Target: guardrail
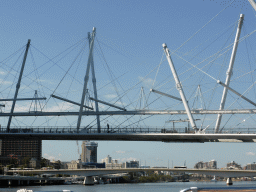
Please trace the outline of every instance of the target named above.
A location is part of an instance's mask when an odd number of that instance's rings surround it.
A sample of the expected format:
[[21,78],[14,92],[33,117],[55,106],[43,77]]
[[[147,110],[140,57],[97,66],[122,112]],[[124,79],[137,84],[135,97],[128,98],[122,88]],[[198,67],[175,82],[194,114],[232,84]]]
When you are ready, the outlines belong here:
[[[101,128],[101,133],[190,133],[192,134],[196,132],[192,129],[184,128],[185,127],[173,129],[174,128],[149,127],[137,127],[131,128],[125,127],[123,127],[118,128]],[[77,128],[75,127],[61,126],[63,127],[18,127],[12,128],[10,129],[10,133],[60,133],[77,133]],[[223,130],[220,134],[256,134],[256,128],[227,128]],[[97,133],[97,128],[95,127],[89,127],[85,128],[80,128],[79,133]],[[214,128],[209,128],[204,132],[209,134],[214,133]],[[0,129],[0,133],[6,133],[6,127],[1,127]]]

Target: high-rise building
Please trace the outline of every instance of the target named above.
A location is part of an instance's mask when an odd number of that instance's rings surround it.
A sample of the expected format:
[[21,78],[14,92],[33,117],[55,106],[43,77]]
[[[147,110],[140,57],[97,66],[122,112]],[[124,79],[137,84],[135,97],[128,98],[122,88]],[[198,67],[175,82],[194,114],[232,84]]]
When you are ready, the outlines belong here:
[[98,143],[94,142],[87,141],[83,141],[82,146],[82,148],[81,161],[86,163],[90,162],[93,163],[97,163],[97,151]]
[[0,159],[1,163],[5,164],[9,161],[5,161],[9,158],[14,157],[20,162],[17,163],[21,163],[21,161],[25,158],[29,157],[30,158],[34,158],[40,161],[42,156],[42,140],[22,140],[6,139],[2,139],[4,140],[0,140],[1,151],[0,154]]
[[106,164],[108,164],[112,163],[112,157],[110,157],[109,154],[106,158],[102,159],[102,162]]
[[199,169],[217,169],[217,161],[213,160],[209,161],[211,162],[205,162],[201,161],[195,164],[194,168]]
[[256,170],[256,163],[255,162],[253,163],[248,163],[245,168],[247,170]]

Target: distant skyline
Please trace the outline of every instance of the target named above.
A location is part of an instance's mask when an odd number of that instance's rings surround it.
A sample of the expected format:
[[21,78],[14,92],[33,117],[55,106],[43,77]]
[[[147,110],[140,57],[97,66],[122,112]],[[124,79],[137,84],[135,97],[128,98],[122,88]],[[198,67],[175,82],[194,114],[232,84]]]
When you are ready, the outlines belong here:
[[[185,44],[184,49],[180,49],[176,52],[181,55],[187,53],[186,58],[195,63],[203,56],[207,57],[215,51],[232,43],[237,19],[241,13],[245,13],[245,22],[242,37],[251,32],[255,27],[256,12],[252,8],[248,1],[217,0],[213,1],[209,0],[194,1],[184,0],[138,1],[134,0],[128,1],[84,1],[80,0],[70,1],[31,1],[5,0],[1,2],[0,13],[2,23],[0,41],[0,61],[2,61],[17,50],[26,44],[28,39],[31,39],[31,55],[38,61],[44,63],[65,50],[77,42],[82,42],[79,48],[87,44],[86,37],[93,27],[97,29],[95,54],[101,55],[95,58],[97,82],[97,87],[101,89],[98,96],[109,101],[114,99],[119,95],[109,92],[115,89],[114,85],[101,88],[113,79],[119,77],[121,84],[125,90],[133,86],[159,65],[164,58],[162,44],[166,42],[171,51],[177,49],[193,36],[199,29],[201,32]],[[197,161],[209,161],[215,159],[218,163],[218,167],[224,167],[229,161],[235,161],[243,166],[256,160],[256,151],[254,143],[180,143],[117,141],[95,141],[99,143],[98,152],[98,163],[108,155],[120,161],[139,160],[142,165],[157,166],[168,166],[172,165],[176,166],[183,165],[185,161],[188,167],[192,168]],[[68,75],[58,87],[59,80],[64,76],[65,72],[61,67],[67,69],[74,60],[64,59],[59,62],[60,67],[48,67],[44,66],[39,69],[39,74],[43,74],[41,80],[32,85],[29,90],[26,86],[29,81],[25,78],[20,96],[26,96],[40,84],[44,83],[44,92],[47,97],[56,89],[56,94],[68,96],[80,102],[80,93],[85,72],[85,65],[89,47],[84,48],[85,57],[81,57],[82,66],[72,69],[73,74],[78,71],[76,77]],[[75,141],[43,141],[42,157],[64,161],[75,160],[79,158],[78,147],[81,149],[82,140],[77,145]],[[216,41],[224,42],[224,37],[231,36],[228,42],[225,46],[212,40],[212,48],[207,49],[206,53],[194,58],[190,54],[194,53],[192,49],[201,40],[205,41],[212,35],[217,35],[219,30],[222,35]],[[42,124],[46,126],[50,122],[52,127],[56,124],[64,126],[76,126],[77,116],[68,120],[64,117],[54,119],[47,119],[41,118],[34,126]],[[135,106],[141,87],[137,86],[131,94],[130,101],[124,96],[117,104],[123,104],[129,109]],[[171,76],[168,64],[165,60],[155,82],[160,85],[164,79]],[[7,68],[0,65],[0,80],[7,85],[11,86],[14,72],[19,70],[18,66],[5,80]],[[241,71],[246,72],[250,70],[249,65],[245,65],[242,61],[248,59],[246,54],[237,57],[237,61],[242,63],[234,73],[235,77],[240,76]],[[148,95],[156,75],[156,70],[140,84]],[[71,105],[50,100],[53,104],[46,110],[55,111],[60,108],[69,110]],[[108,123],[112,126],[117,126],[125,121],[121,118],[101,120],[103,129]],[[158,117],[148,121],[151,126],[162,126],[168,118]],[[254,127],[255,121],[242,116],[229,123],[233,126],[244,120]],[[185,71],[184,64],[178,57],[174,57],[174,61],[179,73]],[[186,88],[189,100],[194,93],[190,85],[197,84],[192,77]],[[13,124],[22,126],[31,119],[14,118]],[[224,78],[227,69],[223,67],[223,74],[219,75],[219,71],[208,71],[212,76]],[[17,110],[29,110],[30,102],[17,104]],[[251,79],[241,79],[236,88],[244,91],[245,83]],[[26,67],[25,76],[33,71],[33,58],[29,57],[32,64]],[[12,97],[12,92],[2,90],[0,85],[1,97]],[[183,109],[181,105],[170,102],[171,109]],[[210,83],[203,84],[204,88],[215,81],[207,77],[201,77]],[[166,104],[161,101],[152,105],[158,109]],[[84,117],[83,126],[92,121],[90,117]],[[171,79],[165,88],[176,87]],[[192,72],[181,76],[184,80],[192,74]],[[210,116],[206,121],[213,122],[216,117]],[[0,121],[2,127],[6,125],[6,118]],[[118,93],[123,94],[122,90],[117,82]],[[240,51],[246,52],[246,46],[242,45]],[[214,102],[219,104],[219,97],[216,96]],[[255,64],[251,63],[251,70],[255,70]],[[172,94],[179,96],[174,88]],[[248,53],[251,50],[248,42]],[[182,115],[176,118],[187,118]],[[252,50],[254,50],[253,43],[256,41],[252,41]],[[76,53],[71,53],[74,59]],[[69,82],[75,82],[69,87]],[[57,63],[59,57],[53,61]],[[179,125],[184,127],[188,123]],[[227,106],[232,105],[231,100]],[[222,65],[218,62],[215,66]],[[88,88],[92,89],[91,83]],[[230,57],[228,52],[226,58]]]

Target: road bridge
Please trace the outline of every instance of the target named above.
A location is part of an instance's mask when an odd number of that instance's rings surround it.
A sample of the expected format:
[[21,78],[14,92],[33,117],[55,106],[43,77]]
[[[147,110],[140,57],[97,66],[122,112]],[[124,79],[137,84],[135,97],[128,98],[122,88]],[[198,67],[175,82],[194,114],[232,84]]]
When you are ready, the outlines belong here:
[[[122,173],[135,172],[156,171],[180,172],[193,173],[203,174],[210,175],[214,175],[224,177],[251,177],[256,176],[256,170],[234,170],[212,169],[195,169],[173,168],[110,168],[97,168],[95,169],[62,169],[40,170],[18,170],[14,172],[27,175],[26,174],[60,174],[71,175],[90,176],[94,176],[110,174]],[[14,171],[8,171],[11,173]]]
[[156,171],[166,171],[176,173],[181,173],[179,172],[186,173],[194,173],[219,176],[229,178],[229,180],[233,177],[251,177],[256,176],[256,170],[233,170],[211,169],[194,169],[172,168],[120,168],[116,169],[116,168],[111,169],[107,168],[102,168],[98,169],[67,169],[39,170],[22,170],[14,171],[21,174],[59,174],[72,175],[76,175],[85,176],[85,185],[87,180],[88,184],[92,184],[93,182],[92,176],[100,176],[109,174],[124,173],[135,172]]

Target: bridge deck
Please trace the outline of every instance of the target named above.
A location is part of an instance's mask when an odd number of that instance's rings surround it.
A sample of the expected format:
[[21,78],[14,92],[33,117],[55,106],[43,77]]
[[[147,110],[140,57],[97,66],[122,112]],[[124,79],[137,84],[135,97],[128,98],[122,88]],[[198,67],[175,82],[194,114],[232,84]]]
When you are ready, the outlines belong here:
[[8,133],[0,132],[0,139],[30,139],[53,140],[101,140],[124,141],[152,141],[175,142],[197,142],[201,143],[208,142],[256,142],[256,134],[204,134],[182,133]]
[[53,140],[102,140],[125,141],[152,141],[175,142],[239,142],[256,142],[256,129],[228,129],[221,133],[215,134],[213,129],[209,129],[206,133],[202,134],[196,134],[193,130],[189,130],[185,128],[176,129],[168,128],[170,129],[160,128],[105,128],[101,129],[101,133],[97,133],[97,128],[86,128],[80,129],[78,133],[76,128],[72,127],[41,127],[27,128],[23,127],[15,128],[10,129],[10,133],[6,131],[6,128],[2,127],[0,130],[0,139],[30,139]]

